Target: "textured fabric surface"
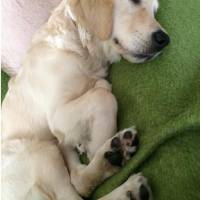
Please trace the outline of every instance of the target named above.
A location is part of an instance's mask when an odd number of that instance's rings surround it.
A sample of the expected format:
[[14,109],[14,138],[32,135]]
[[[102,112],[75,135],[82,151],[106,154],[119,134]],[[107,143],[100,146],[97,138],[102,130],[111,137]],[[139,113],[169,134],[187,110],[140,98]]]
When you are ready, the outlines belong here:
[[7,73],[11,74],[15,74],[18,70],[20,66],[21,61],[26,51],[30,44],[32,37],[36,30],[38,30],[41,25],[47,20],[52,10],[61,0],[30,0],[32,1],[24,0],[2,0],[2,30],[4,30],[2,33],[2,63],[3,68]]
[[112,67],[110,79],[113,84],[113,91],[118,100],[119,106],[118,124],[120,129],[131,126],[134,124],[139,128],[140,148],[137,153],[118,174],[109,179],[98,188],[91,198],[94,199],[107,193],[122,183],[133,173],[141,171],[147,177],[152,188],[155,200],[200,200],[200,97],[200,14],[199,10],[200,6],[200,1],[196,0],[160,0],[161,8],[158,14],[158,18],[168,31],[171,37],[171,44],[160,57],[155,60],[148,63],[137,65],[131,64],[125,61],[120,62]]

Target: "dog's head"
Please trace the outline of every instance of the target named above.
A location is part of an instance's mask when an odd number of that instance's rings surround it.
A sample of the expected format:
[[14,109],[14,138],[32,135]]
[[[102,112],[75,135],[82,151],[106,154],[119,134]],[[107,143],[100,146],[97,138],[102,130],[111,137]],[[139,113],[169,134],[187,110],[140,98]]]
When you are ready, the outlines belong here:
[[159,54],[163,49],[169,42],[169,37],[165,31],[157,21],[155,17],[158,7],[158,0],[68,0],[68,4],[70,9],[70,12],[74,19],[89,32],[97,37],[103,41],[112,41],[112,48],[119,54],[126,59],[132,62],[142,62],[152,58]]

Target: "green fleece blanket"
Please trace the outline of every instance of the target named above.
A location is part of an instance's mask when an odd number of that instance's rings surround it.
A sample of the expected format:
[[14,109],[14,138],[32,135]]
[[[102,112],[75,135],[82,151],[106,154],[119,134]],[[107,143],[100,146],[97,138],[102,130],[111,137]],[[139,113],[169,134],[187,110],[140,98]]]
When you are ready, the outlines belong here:
[[[134,125],[138,126],[140,141],[140,148],[137,153],[120,172],[103,183],[94,193],[92,197],[93,200],[109,192],[122,183],[133,173],[141,171],[147,177],[152,188],[155,200],[200,200],[200,0],[160,0],[161,7],[158,14],[159,21],[165,26],[171,37],[171,44],[160,57],[155,60],[148,63],[136,65],[123,61],[113,66],[110,79],[113,84],[113,91],[118,100],[119,106],[118,124],[120,129]],[[3,83],[2,88],[6,88],[6,82],[7,78],[3,75]]]

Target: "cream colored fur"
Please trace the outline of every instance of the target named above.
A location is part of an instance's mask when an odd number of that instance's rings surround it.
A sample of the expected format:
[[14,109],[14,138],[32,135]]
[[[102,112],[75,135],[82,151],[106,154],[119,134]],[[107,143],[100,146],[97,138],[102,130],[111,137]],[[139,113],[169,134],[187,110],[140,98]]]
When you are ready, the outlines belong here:
[[[2,175],[3,186],[2,188],[3,200],[23,200],[27,199],[58,200],[78,200],[82,199],[79,194],[86,196],[90,195],[94,188],[106,178],[116,172],[119,168],[111,166],[102,156],[110,147],[110,140],[116,132],[117,101],[111,92],[111,87],[105,78],[108,73],[108,64],[120,60],[121,56],[135,62],[144,61],[133,57],[130,52],[138,51],[149,44],[141,42],[149,40],[149,34],[160,26],[155,20],[152,13],[157,9],[157,0],[142,0],[142,6],[134,6],[130,0],[102,0],[100,5],[97,0],[87,0],[90,4],[86,11],[92,10],[93,16],[86,16],[85,8],[80,8],[81,4],[87,5],[86,0],[63,0],[61,4],[56,8],[49,20],[38,32],[33,39],[32,44],[23,61],[19,74],[11,79],[8,92],[2,106],[2,154],[3,158]],[[139,174],[128,181],[118,189],[101,200],[129,199],[125,194],[128,189],[137,192]],[[80,144],[83,151],[86,151],[91,162],[88,166],[80,164],[77,154],[73,149]],[[113,41],[113,37],[120,37],[120,46],[116,45]],[[136,32],[142,32],[143,40],[139,41]],[[141,14],[144,18],[145,23],[141,26]],[[107,15],[110,23],[104,20]],[[135,24],[134,28],[131,23]]]

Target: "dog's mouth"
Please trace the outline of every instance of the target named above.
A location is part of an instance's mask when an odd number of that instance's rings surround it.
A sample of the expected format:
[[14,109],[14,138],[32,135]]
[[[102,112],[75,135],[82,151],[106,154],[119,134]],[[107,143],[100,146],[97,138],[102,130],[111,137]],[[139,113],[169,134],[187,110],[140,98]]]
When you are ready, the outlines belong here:
[[158,52],[152,53],[147,54],[145,53],[132,53],[128,52],[130,53],[121,54],[122,57],[132,63],[141,63],[152,60],[158,56],[158,55],[162,53],[162,51]]
[[127,59],[131,62],[140,63],[151,60],[158,56],[163,51],[155,51],[154,49],[148,48],[142,52],[141,53],[139,52],[134,52],[125,47],[121,44],[117,38],[114,38],[114,43],[119,47],[120,51],[120,55],[126,59]]
[[149,59],[153,58],[155,54],[133,54],[133,56],[139,59]]
[[141,60],[145,60],[146,61],[151,60],[158,56],[160,53],[161,55],[161,50],[160,52],[150,53],[133,53],[132,56],[140,60],[141,58]]

